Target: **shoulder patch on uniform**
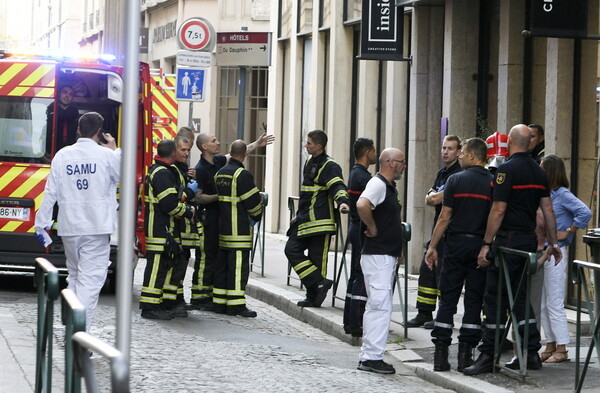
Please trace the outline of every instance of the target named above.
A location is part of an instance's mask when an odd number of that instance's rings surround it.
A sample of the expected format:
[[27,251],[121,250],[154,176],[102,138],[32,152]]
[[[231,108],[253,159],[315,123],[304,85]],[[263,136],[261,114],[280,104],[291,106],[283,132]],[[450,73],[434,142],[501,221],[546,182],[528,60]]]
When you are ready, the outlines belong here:
[[504,173],[497,173],[496,182],[497,184],[501,184],[505,181],[506,177],[506,174]]

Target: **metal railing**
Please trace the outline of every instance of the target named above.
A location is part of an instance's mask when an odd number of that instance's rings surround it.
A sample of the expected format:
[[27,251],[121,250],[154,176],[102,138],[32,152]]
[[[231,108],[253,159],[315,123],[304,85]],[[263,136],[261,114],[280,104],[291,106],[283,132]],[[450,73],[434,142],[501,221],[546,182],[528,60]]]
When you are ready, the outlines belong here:
[[[254,235],[253,246],[251,251],[250,264],[250,269],[252,272],[256,264],[260,269],[260,273],[261,277],[264,277],[265,244],[265,224],[266,208],[268,205],[268,194],[261,192],[262,202],[262,214],[261,219],[257,222]],[[257,247],[259,249],[260,263],[255,263],[254,259]]]
[[[340,267],[345,265],[347,244],[345,244],[341,222],[341,217],[338,209],[334,209],[334,217],[336,229],[334,244],[334,277],[337,270],[339,244],[344,244],[344,249],[342,253],[342,259]],[[290,221],[291,222],[294,217],[297,210],[295,204],[300,198],[297,196],[288,196],[288,206]],[[300,279],[296,275],[292,275],[292,265],[288,261],[287,284],[289,286],[292,279],[300,281],[300,288],[304,287],[303,286]],[[336,297],[335,294],[337,290],[337,282],[334,280],[333,289],[332,306],[334,306]]]
[[[527,369],[527,363],[526,359],[527,355],[529,338],[530,302],[530,298],[531,276],[535,274],[538,266],[536,253],[513,249],[501,246],[497,248],[497,253],[495,259],[495,263],[498,269],[498,282],[496,319],[494,361],[494,368],[499,368],[509,373],[515,374],[523,379],[525,378]],[[511,324],[515,327],[513,329],[517,356],[519,360],[520,369],[516,370],[500,365],[501,347],[505,340]],[[505,267],[505,254],[510,254],[527,258],[527,265],[520,278],[516,291],[513,291],[512,284],[510,278],[510,272]],[[522,290],[525,290],[525,319],[523,338],[519,335],[517,317],[514,312],[515,301],[520,295]],[[501,337],[500,336],[500,323],[502,314],[507,312],[502,303],[505,279],[506,285],[510,318],[507,321]]]
[[[289,216],[290,224],[294,217],[295,217],[296,209],[295,205],[296,201],[300,201],[298,196],[289,196],[288,199],[288,204]],[[300,279],[295,275],[291,274],[292,270],[292,266],[290,262],[288,260],[288,266],[287,279],[286,284],[289,286],[292,279],[296,280],[300,282],[300,288],[302,288],[303,287]]]
[[59,280],[58,269],[44,258],[36,258],[35,263],[35,270],[34,285],[37,289],[38,297],[37,327],[36,352],[36,367],[35,392],[51,392],[52,372],[53,327],[54,303],[58,298],[59,294]]
[[119,350],[97,338],[92,336],[85,332],[86,318],[86,310],[72,290],[65,289],[61,292],[62,308],[62,322],[65,326],[65,393],[81,393],[81,378],[84,378],[87,393],[96,393],[100,391],[97,384],[93,366],[90,357],[92,351],[109,360],[111,365],[111,385],[113,393],[129,393],[129,365],[127,359]]
[[400,265],[398,263],[395,277],[397,290],[401,309],[402,311],[403,321],[401,322],[392,319],[393,322],[402,324],[404,328],[404,338],[408,338],[408,328],[406,324],[408,313],[408,263],[407,259],[408,251],[408,244],[412,237],[412,227],[410,223],[402,222],[402,239],[403,245],[402,254],[404,270],[404,291],[402,291],[400,283],[400,278],[398,275]]
[[[584,269],[590,269],[595,275],[600,272],[600,266],[596,263],[577,260],[573,260],[573,265],[575,272],[572,283],[577,284],[577,312],[576,335],[576,353],[575,376],[575,392],[579,392],[582,390],[584,381],[590,364],[592,354],[595,347],[597,358],[600,359],[600,337],[599,333],[600,323],[597,308],[592,303],[588,289],[588,284]],[[582,300],[582,292],[584,292],[590,321],[590,329],[592,333],[591,343],[590,343],[582,370],[580,370],[581,326]],[[595,285],[600,285],[596,281]]]
[[334,218],[335,216],[336,233],[334,247],[334,279],[332,297],[332,307],[334,307],[336,298],[343,300],[345,298],[340,298],[336,296],[339,280],[340,279],[336,280],[335,273],[338,269],[338,251],[340,243],[345,245],[341,254],[340,269],[343,265],[346,275],[346,281],[348,277],[346,266],[346,255],[348,240],[344,241],[344,237],[342,229],[341,220],[341,216],[339,210],[335,208]]

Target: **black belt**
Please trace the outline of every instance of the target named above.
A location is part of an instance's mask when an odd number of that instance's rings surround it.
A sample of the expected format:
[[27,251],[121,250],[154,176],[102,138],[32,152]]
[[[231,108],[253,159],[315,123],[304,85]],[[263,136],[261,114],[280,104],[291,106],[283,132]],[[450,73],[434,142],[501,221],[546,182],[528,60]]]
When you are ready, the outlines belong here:
[[498,230],[497,233],[497,235],[505,237],[512,235],[534,235],[535,233],[534,231],[530,231],[512,230]]
[[480,241],[483,237],[483,235],[478,235],[467,233],[450,233],[445,236],[450,237],[458,237],[473,238],[480,239]]

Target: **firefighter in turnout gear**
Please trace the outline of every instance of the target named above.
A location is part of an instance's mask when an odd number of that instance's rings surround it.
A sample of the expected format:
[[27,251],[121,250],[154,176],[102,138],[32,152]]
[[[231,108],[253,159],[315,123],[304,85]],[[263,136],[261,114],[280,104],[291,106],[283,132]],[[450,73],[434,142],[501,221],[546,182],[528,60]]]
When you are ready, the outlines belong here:
[[229,162],[215,175],[215,183],[218,195],[219,211],[219,250],[215,270],[213,294],[214,311],[218,313],[224,313],[246,317],[256,317],[256,312],[246,308],[245,290],[249,275],[249,255],[252,247],[253,225],[262,217],[262,198],[249,171],[244,169],[243,162],[247,154],[246,144],[240,140],[236,140],[231,145]]
[[[192,285],[192,295],[189,308],[209,311],[213,309],[212,295],[214,274],[219,246],[218,236],[219,228],[218,196],[214,182],[214,177],[218,171],[228,163],[229,155],[220,154],[220,142],[214,134],[200,133],[196,140],[196,144],[201,152],[201,157],[195,168],[195,173],[197,184],[196,201],[203,212],[201,248],[196,249],[196,260]],[[248,154],[259,148],[272,144],[275,137],[264,132],[256,141],[247,145]]]
[[[305,148],[311,156],[306,162],[304,168],[304,178],[302,183],[297,214],[291,224],[287,234],[289,237],[285,247],[285,253],[291,265],[307,290],[305,299],[298,302],[298,306],[305,307],[320,307],[333,283],[327,277],[327,258],[331,236],[336,233],[336,226],[333,208],[334,200],[338,205],[339,211],[349,211],[348,191],[343,181],[341,167],[326,154],[327,135],[321,130],[315,130],[308,133]],[[308,249],[308,256],[304,253]]]
[[[198,229],[196,227],[195,220],[184,217],[176,221],[180,224],[180,234],[181,244],[184,253],[184,257],[168,271],[163,289],[163,305],[176,313],[175,316],[184,317],[187,315],[187,311],[182,308],[185,304],[183,293],[183,282],[191,254],[190,250],[200,246]],[[194,184],[189,180],[187,162],[193,142],[182,136],[175,137],[176,149],[176,160],[172,167],[176,175],[177,189],[180,201],[195,206],[193,203],[195,197]]]
[[155,159],[155,163],[150,168],[146,179],[145,198],[147,205],[144,223],[147,251],[147,259],[140,299],[141,317],[151,319],[171,319],[178,314],[163,307],[163,288],[168,270],[185,257],[180,244],[180,223],[178,219],[182,217],[193,219],[195,208],[180,201],[176,169],[172,166],[176,160],[176,144],[174,140],[164,140],[159,142],[157,150],[158,155]]

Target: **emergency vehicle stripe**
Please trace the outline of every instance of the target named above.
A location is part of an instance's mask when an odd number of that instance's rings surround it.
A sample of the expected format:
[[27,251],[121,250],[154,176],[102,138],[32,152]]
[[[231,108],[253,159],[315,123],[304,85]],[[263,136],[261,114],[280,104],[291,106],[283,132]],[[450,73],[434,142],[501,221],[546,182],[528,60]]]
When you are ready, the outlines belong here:
[[[13,192],[8,196],[16,198],[21,198],[29,195],[30,191],[35,187],[41,185],[43,180],[47,178],[48,172],[42,170],[38,170],[28,176],[26,180]],[[39,192],[43,191],[43,187],[41,191]]]
[[[18,185],[12,182],[27,168],[23,167],[13,166],[1,175],[0,173],[0,190],[5,191],[2,193],[6,194],[13,191],[16,187]],[[8,186],[10,183],[12,187],[9,191]],[[0,172],[2,172],[2,167],[0,164]]]
[[51,88],[55,86],[54,68],[54,64],[33,64],[17,63],[11,65],[6,71],[0,67],[0,95],[17,96],[37,96],[50,97],[54,94],[49,94],[47,88]]
[[[40,65],[25,78],[20,84],[22,86],[30,86],[39,85],[41,80],[50,72],[54,70],[54,65],[50,64],[43,64],[45,65]],[[51,80],[46,79],[41,82],[47,82],[47,86],[54,86],[54,77],[53,74]]]
[[1,229],[0,227],[0,231],[5,232],[13,232],[17,230],[24,222],[20,221],[9,221],[9,222],[5,224]]
[[542,185],[533,184],[529,184],[527,185],[518,185],[512,186],[512,189],[538,189],[545,190],[545,187]]
[[[37,210],[41,204],[45,183],[44,181],[49,173],[49,167],[44,167],[38,168],[22,164],[10,166],[5,164],[0,165],[0,189],[5,196],[15,198],[28,198],[34,200],[34,209]],[[19,228],[19,232],[34,232],[33,223],[19,220],[10,220],[0,230],[5,231],[15,231]],[[22,183],[22,179],[27,179],[23,182]]]
[[454,194],[454,197],[457,198],[476,198],[488,200],[491,200],[491,197],[486,195],[479,194],[465,193],[461,193],[459,194]]
[[23,63],[15,63],[9,66],[8,69],[4,69],[4,67],[0,65],[0,86],[4,86],[5,85],[10,81],[20,72],[25,68],[27,64]]

